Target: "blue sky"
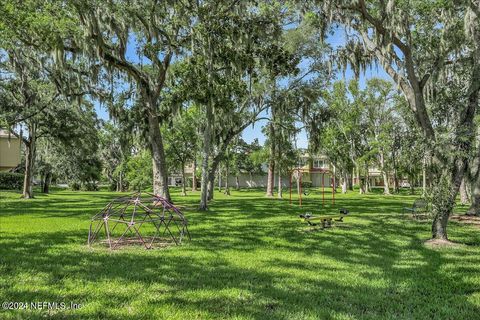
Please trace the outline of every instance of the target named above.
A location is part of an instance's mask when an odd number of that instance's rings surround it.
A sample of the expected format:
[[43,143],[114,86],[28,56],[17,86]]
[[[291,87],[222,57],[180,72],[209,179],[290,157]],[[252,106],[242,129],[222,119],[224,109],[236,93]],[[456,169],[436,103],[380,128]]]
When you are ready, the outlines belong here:
[[[242,134],[242,138],[247,142],[250,143],[257,138],[262,146],[266,138],[262,132],[262,127],[266,125],[267,121],[265,119],[257,122],[253,125],[246,128]],[[364,72],[366,73],[360,75],[359,81],[360,87],[364,88],[367,80],[374,77],[384,78],[390,80],[389,76],[385,72],[381,67],[371,67]],[[333,48],[343,44],[344,40],[344,32],[339,28],[336,32],[328,37],[327,41]],[[354,74],[350,67],[344,72],[340,72],[336,75],[336,79],[348,81],[354,78]],[[297,135],[297,147],[302,148],[306,148],[308,144],[306,133],[303,131]],[[106,120],[108,120],[109,116],[107,110],[98,103],[95,104],[95,109],[99,118]],[[127,58],[133,62],[138,63],[140,62],[133,46],[130,42],[127,51]],[[148,63],[145,59],[143,63]]]
[[[261,120],[256,123],[252,126],[245,129],[242,135],[243,139],[250,144],[256,137],[259,141],[261,145],[264,143],[266,137],[264,135],[261,131],[262,127],[267,124],[267,120]],[[365,74],[360,74],[359,81],[360,88],[364,88],[368,79],[376,77],[387,79],[390,79],[388,75],[380,68],[372,67],[365,71]],[[302,148],[308,148],[308,142],[307,135],[303,129],[297,136],[297,147]],[[343,80],[348,81],[355,78],[353,71],[349,67],[345,73],[338,73],[335,80]]]
[[[245,129],[242,135],[244,140],[250,143],[256,138],[259,140],[260,144],[263,144],[266,138],[261,131],[262,127],[267,124],[267,120],[262,120]],[[359,81],[360,88],[364,88],[368,79],[376,77],[391,80],[382,68],[373,66],[364,71],[364,73],[360,74]],[[327,38],[327,42],[334,48],[344,45],[345,39],[343,28],[337,28],[335,32]],[[341,80],[348,81],[355,78],[354,71],[349,67],[343,72],[337,73],[336,80]],[[297,147],[302,148],[307,148],[308,144],[307,135],[303,129],[297,136]]]

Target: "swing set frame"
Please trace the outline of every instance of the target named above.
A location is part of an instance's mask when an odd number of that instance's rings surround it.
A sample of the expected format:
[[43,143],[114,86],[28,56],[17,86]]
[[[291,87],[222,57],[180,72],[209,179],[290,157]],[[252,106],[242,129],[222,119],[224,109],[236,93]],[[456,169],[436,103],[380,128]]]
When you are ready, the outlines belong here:
[[[322,207],[326,206],[325,205],[325,174],[331,174],[332,192],[332,206],[336,205],[335,204],[335,194],[334,189],[336,181],[335,180],[335,176],[330,170],[321,169],[308,169],[309,174],[314,173],[322,173]],[[299,206],[302,207],[302,177],[303,173],[307,173],[306,171],[307,169],[299,168],[295,168],[290,171],[289,178],[289,201],[292,205],[292,188],[293,176],[296,172],[298,174],[299,196]]]

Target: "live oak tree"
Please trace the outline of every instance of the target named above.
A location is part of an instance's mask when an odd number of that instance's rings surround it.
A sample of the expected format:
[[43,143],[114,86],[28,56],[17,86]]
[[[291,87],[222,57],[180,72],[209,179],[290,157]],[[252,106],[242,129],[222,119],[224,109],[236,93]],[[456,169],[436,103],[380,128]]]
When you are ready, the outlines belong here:
[[33,0],[21,5],[8,1],[1,7],[4,19],[21,41],[37,48],[54,53],[59,68],[69,62],[84,58],[91,82],[100,82],[106,80],[105,76],[114,77],[125,76],[125,82],[135,85],[137,98],[144,110],[147,124],[145,128],[153,163],[153,179],[154,191],[169,198],[166,168],[162,137],[160,131],[160,124],[168,114],[169,110],[159,110],[159,104],[169,65],[175,54],[182,50],[183,41],[188,37],[190,21],[190,8],[179,2],[138,1],[134,2],[121,1],[113,2],[89,1],[52,1],[47,3]]
[[0,82],[1,115],[9,127],[11,134],[18,136],[25,146],[25,174],[23,190],[23,198],[33,198],[33,176],[35,172],[35,164],[37,141],[41,138],[47,138],[65,141],[75,135],[75,121],[79,119],[78,111],[71,109],[70,105],[75,104],[75,108],[82,108],[84,104],[80,98],[87,93],[81,87],[74,84],[67,86],[63,86],[64,78],[68,78],[68,74],[60,76],[55,71],[52,59],[47,55],[23,44],[13,38],[8,39],[2,38],[2,45],[5,51],[0,64],[2,75]]
[[51,137],[47,136],[39,138],[39,144],[37,161],[42,165],[39,169],[44,169],[40,172],[44,179],[42,183],[43,188],[48,190],[49,182],[49,178],[53,176],[57,178],[57,181],[65,181],[74,190],[82,189],[91,191],[98,190],[98,182],[101,178],[102,162],[99,153],[100,140],[99,133],[99,123],[92,105],[88,103],[84,103],[80,106],[72,105],[67,105],[59,112],[57,111],[54,115],[44,114],[41,116],[48,119],[53,116],[58,118],[59,124],[56,125],[52,120],[48,121],[52,124],[52,130],[59,132],[57,136]]
[[[44,121],[42,114],[52,103],[56,103],[57,93],[54,87],[45,80],[35,63],[30,60],[31,56],[22,50],[10,50],[2,60],[1,71],[3,75],[1,81],[0,101],[1,115],[10,128],[11,134],[15,135],[21,139],[25,147],[25,170],[22,197],[27,198],[33,198],[33,180],[36,149],[37,140],[39,135],[47,134],[50,125]],[[20,132],[13,129],[16,127],[20,128]],[[23,129],[27,132],[24,136]]]
[[[473,116],[478,105],[478,98],[480,87],[480,60],[479,1],[475,0],[451,2],[437,1],[381,1],[343,0],[341,1],[324,1],[316,7],[321,29],[325,29],[325,22],[334,21],[344,26],[347,31],[347,45],[338,52],[344,63],[351,63],[357,71],[363,68],[373,61],[377,61],[391,77],[405,96],[418,126],[422,130],[424,138],[433,147],[429,150],[437,166],[439,179],[435,181],[433,192],[433,202],[434,220],[432,226],[432,238],[447,240],[447,224],[462,180],[468,166],[470,149],[472,145],[474,136]],[[441,133],[436,130],[427,108],[429,99],[434,99],[435,84],[456,77],[454,66],[468,66],[470,73],[469,83],[464,93],[467,103],[463,105],[452,131],[454,137],[450,144],[449,157],[443,157],[442,150],[436,146],[443,143]]]
[[171,61],[182,52],[191,34],[191,25],[196,19],[196,7],[193,3],[148,1],[67,1],[53,1],[47,2],[30,0],[23,5],[8,3],[1,9],[23,41],[54,53],[60,67],[68,61],[86,60],[91,81],[95,83],[102,83],[109,79],[121,77],[125,85],[134,87],[136,103],[140,106],[146,124],[139,127],[148,141],[149,150],[152,156],[153,187],[155,192],[170,199],[167,182],[167,173],[162,135],[160,131],[160,125],[171,114],[170,105],[161,104],[163,90]]
[[[3,1],[0,6],[0,46],[4,55],[1,66],[3,75],[2,84],[3,116],[10,127],[12,133],[20,136],[26,147],[26,165],[24,189],[24,197],[28,198],[33,196],[32,187],[37,140],[49,138],[54,143],[70,140],[80,133],[75,127],[83,116],[89,117],[92,113],[81,111],[89,108],[83,97],[92,94],[95,90],[94,86],[85,79],[86,70],[83,61],[73,62],[66,62],[57,48],[59,34],[72,29],[64,15],[65,11],[55,2],[44,3],[33,0],[20,3],[13,1]],[[14,130],[15,126],[20,130]]]

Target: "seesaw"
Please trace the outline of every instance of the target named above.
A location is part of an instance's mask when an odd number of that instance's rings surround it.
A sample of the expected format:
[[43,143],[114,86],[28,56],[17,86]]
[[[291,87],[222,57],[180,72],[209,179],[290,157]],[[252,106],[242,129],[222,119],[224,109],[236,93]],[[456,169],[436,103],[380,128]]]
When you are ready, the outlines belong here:
[[322,228],[332,227],[332,222],[333,220],[343,222],[343,218],[350,212],[347,209],[343,208],[339,210],[340,214],[336,215],[329,215],[315,216],[308,213],[306,214],[300,214],[299,217],[303,219],[303,221],[308,223],[309,225],[314,226],[318,225],[320,222],[322,226]]

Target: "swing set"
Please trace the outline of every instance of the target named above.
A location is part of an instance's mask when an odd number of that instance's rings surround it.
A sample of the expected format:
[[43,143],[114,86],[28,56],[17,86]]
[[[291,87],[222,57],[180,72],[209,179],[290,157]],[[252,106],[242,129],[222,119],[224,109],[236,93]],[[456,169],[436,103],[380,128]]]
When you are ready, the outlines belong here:
[[[295,168],[290,171],[289,188],[289,196],[290,204],[292,204],[292,192],[293,178],[295,178],[297,182],[298,188],[298,193],[299,197],[298,199],[300,208],[302,205],[302,195],[306,195],[310,194],[305,191],[302,192],[302,176],[305,170],[301,168]],[[308,172],[309,174],[314,173],[321,173],[322,177],[321,182],[322,180],[322,207],[326,206],[325,205],[325,174],[329,174],[330,172],[329,170],[321,169],[309,169]],[[332,196],[331,203],[333,207],[335,204],[335,193],[334,189],[335,183],[335,175],[332,174],[331,176]]]
[[[311,213],[300,214],[299,217],[310,226],[314,227],[320,225],[322,229],[329,228],[333,226],[333,221],[343,222],[344,217],[349,213],[349,209],[341,208],[338,214],[314,215]],[[321,174],[322,202],[322,208],[326,207],[325,206],[325,181],[326,183],[325,174],[331,174],[331,179],[332,193],[331,204],[333,208],[335,205],[335,175],[328,170],[322,169],[311,169],[307,172],[311,174],[313,172]],[[293,178],[295,178],[298,186],[299,202],[300,209],[302,206],[302,194],[307,195],[309,194],[302,192],[302,175],[305,171],[305,169],[299,168],[294,168],[290,173],[290,204],[292,204],[292,192]]]

